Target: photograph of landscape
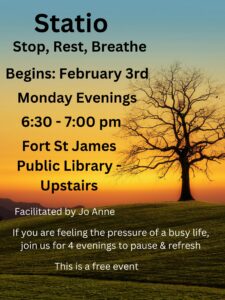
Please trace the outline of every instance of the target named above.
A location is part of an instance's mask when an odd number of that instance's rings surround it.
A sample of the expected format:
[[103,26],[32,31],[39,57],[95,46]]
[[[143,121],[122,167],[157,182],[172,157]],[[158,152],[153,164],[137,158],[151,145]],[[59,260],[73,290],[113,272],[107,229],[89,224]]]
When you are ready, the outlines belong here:
[[89,299],[218,300],[225,299],[225,111],[225,18],[225,4],[221,1],[185,1],[171,0],[128,2],[75,2],[68,0],[61,2],[32,3],[27,0],[17,2],[1,0],[0,4],[1,18],[1,131],[0,238],[0,299],[55,299]]

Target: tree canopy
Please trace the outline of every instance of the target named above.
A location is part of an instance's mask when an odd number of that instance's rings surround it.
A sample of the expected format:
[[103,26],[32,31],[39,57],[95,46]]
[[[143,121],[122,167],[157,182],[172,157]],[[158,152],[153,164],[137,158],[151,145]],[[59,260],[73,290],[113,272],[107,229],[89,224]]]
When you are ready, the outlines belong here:
[[190,170],[194,175],[196,171],[203,171],[208,177],[209,163],[214,162],[218,162],[225,157],[225,150],[224,146],[225,134],[225,111],[220,100],[221,88],[208,79],[201,71],[194,69],[188,69],[182,68],[179,64],[175,64],[165,70],[163,70],[154,76],[150,75],[148,80],[134,83],[133,88],[138,96],[137,105],[126,119],[123,126],[123,136],[131,139],[130,147],[124,151],[124,156],[121,171],[136,174],[149,170],[157,170],[161,178],[166,176],[167,173],[172,170],[179,170],[182,178],[182,184],[180,200],[193,200],[190,189]]

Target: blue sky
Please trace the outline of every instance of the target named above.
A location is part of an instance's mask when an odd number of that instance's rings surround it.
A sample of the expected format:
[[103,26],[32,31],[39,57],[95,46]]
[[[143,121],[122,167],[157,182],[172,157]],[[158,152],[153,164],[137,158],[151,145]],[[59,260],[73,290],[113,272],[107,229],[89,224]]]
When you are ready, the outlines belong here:
[[[0,0],[0,7],[1,14],[0,23],[0,28],[2,37],[5,41],[1,44],[2,52],[8,53],[10,44],[16,39],[20,40],[41,41],[52,40],[60,38],[66,41],[88,40],[97,39],[107,42],[120,42],[132,40],[139,42],[144,42],[148,45],[150,49],[148,57],[143,56],[143,58],[156,67],[160,65],[170,64],[177,60],[189,65],[195,65],[206,70],[207,72],[225,77],[225,1],[219,0],[188,0],[170,0],[108,1],[99,0],[91,1],[76,1],[72,0],[56,1],[38,1],[22,0],[18,1],[8,0]],[[79,14],[84,15],[88,12],[92,12],[93,17],[103,17],[107,19],[109,26],[107,32],[100,34],[91,33],[86,34],[72,33],[71,34],[37,33],[34,30],[35,25],[34,18],[36,14],[40,13],[55,14],[60,17],[68,17],[73,18]],[[111,56],[112,61],[117,57]]]
[[83,14],[89,11],[97,15],[106,16],[110,21],[114,30],[125,29],[129,32],[129,28],[140,34],[139,28],[145,31],[154,29],[165,33],[171,30],[178,32],[194,32],[197,28],[197,32],[201,32],[206,34],[220,30],[224,30],[225,18],[224,19],[225,9],[225,2],[220,0],[188,0],[164,0],[114,1],[105,1],[101,0],[89,1],[77,1],[71,0],[57,1],[36,1],[22,0],[18,1],[8,0],[0,0],[1,16],[1,25],[5,24],[17,31],[24,26],[29,30],[30,22],[36,13],[43,12],[50,14],[57,14],[63,16],[68,16],[72,17],[78,14]]

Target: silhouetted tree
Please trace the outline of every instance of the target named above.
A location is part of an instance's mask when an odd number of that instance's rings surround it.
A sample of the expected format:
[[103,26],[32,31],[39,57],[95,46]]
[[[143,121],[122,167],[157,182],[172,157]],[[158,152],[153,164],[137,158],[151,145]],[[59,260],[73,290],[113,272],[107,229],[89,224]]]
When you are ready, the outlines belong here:
[[194,200],[190,187],[190,170],[195,176],[195,171],[203,171],[208,177],[208,168],[209,162],[217,162],[225,157],[224,145],[225,135],[225,115],[224,111],[219,104],[219,87],[211,83],[199,70],[191,69],[184,69],[178,64],[174,64],[170,68],[159,73],[156,77],[150,76],[148,80],[135,83],[132,87],[137,94],[138,98],[136,107],[127,118],[123,126],[123,136],[131,139],[130,147],[125,151],[121,171],[136,174],[149,170],[153,170],[157,169],[161,178],[165,176],[171,170],[179,170],[181,175],[182,183],[181,191],[179,201]]

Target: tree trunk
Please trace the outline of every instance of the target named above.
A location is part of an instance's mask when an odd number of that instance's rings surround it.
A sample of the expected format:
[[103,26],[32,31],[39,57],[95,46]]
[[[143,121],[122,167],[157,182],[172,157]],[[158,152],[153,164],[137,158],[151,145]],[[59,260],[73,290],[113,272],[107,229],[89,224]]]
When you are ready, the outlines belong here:
[[193,196],[192,196],[190,188],[190,178],[189,173],[190,167],[188,162],[184,160],[184,161],[181,162],[182,174],[182,185],[181,192],[180,196],[179,201],[187,201],[194,200]]

